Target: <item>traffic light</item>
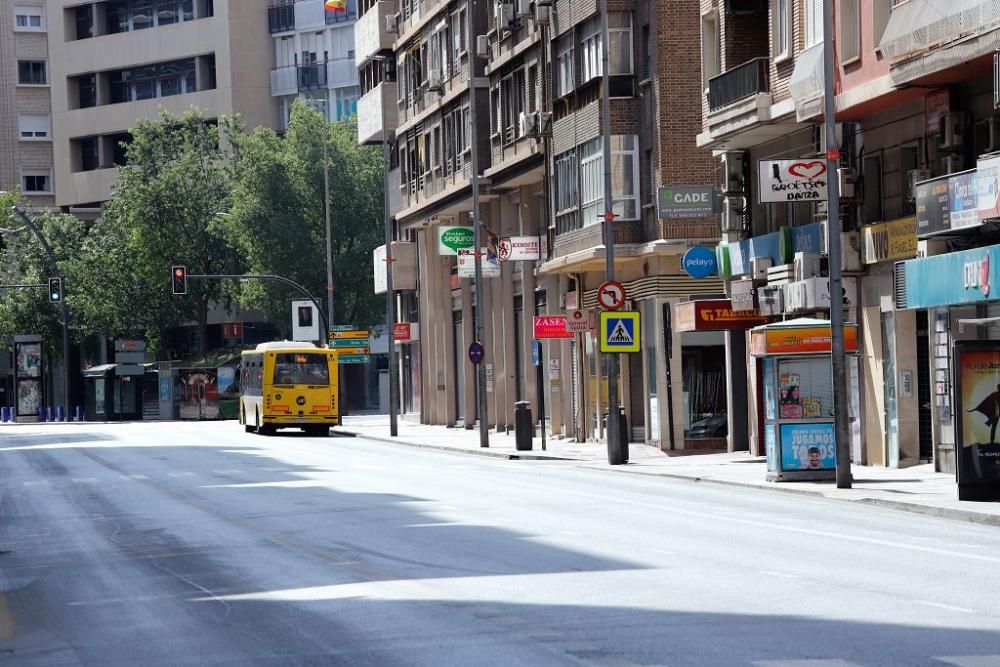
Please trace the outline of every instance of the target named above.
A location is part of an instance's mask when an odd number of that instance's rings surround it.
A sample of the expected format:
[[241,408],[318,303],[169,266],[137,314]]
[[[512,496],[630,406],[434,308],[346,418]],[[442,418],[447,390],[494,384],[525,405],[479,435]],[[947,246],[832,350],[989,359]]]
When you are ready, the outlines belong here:
[[186,277],[187,278],[185,266],[172,266],[172,291],[174,295],[183,295],[187,293]]
[[58,277],[52,277],[48,279],[49,291],[49,302],[56,304],[63,302],[63,294],[62,279]]

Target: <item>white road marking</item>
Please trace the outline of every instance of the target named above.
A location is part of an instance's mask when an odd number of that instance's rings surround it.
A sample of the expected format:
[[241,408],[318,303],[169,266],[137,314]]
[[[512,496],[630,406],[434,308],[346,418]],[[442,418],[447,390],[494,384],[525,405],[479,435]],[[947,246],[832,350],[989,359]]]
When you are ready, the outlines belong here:
[[931,657],[932,660],[952,665],[956,667],[997,667],[1000,663],[1000,654],[995,654],[991,655],[963,656],[953,656]]
[[860,667],[857,663],[849,662],[839,659],[789,659],[787,660],[771,660],[753,661],[752,664],[758,667]]
[[975,610],[968,608],[960,607],[931,601],[921,600],[914,600],[915,603],[936,608],[965,613],[974,613]]
[[222,475],[241,475],[246,473],[240,469],[223,469],[221,470],[212,470],[213,474]]
[[135,480],[146,480],[150,479],[145,475],[141,474],[130,474],[132,475],[128,475],[128,478]]
[[196,476],[195,473],[187,472],[168,472],[167,475],[174,478],[185,477],[192,477]]
[[84,478],[71,478],[74,483],[84,484],[88,484],[97,483],[100,481],[96,478],[92,477],[88,477]]
[[51,486],[50,481],[46,480],[33,480],[29,481],[24,481],[23,484],[26,487],[47,487]]
[[789,573],[773,571],[762,571],[761,574],[782,578],[793,579],[798,579],[802,578],[801,576]]

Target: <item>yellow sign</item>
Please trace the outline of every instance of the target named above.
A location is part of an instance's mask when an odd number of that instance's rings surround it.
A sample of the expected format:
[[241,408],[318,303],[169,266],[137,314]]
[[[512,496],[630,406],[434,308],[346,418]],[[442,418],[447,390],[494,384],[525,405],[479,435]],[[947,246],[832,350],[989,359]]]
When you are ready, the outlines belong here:
[[370,354],[370,347],[365,346],[363,347],[340,347],[334,349],[340,355],[365,355]]
[[915,215],[887,222],[870,225],[862,227],[862,256],[864,264],[873,264],[884,261],[908,259],[917,256],[917,224]]
[[602,311],[600,315],[600,352],[605,353],[632,353],[640,351],[640,313],[636,311]]
[[349,330],[341,331],[335,330],[330,332],[331,339],[366,339],[370,338],[370,332],[366,330]]

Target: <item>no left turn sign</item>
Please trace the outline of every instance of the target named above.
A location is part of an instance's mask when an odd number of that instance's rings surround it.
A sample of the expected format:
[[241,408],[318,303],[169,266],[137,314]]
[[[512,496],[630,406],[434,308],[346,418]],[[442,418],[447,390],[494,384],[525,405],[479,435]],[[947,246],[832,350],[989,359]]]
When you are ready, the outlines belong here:
[[597,297],[600,304],[605,310],[617,310],[623,307],[626,297],[625,289],[621,283],[611,281],[607,281],[600,285]]

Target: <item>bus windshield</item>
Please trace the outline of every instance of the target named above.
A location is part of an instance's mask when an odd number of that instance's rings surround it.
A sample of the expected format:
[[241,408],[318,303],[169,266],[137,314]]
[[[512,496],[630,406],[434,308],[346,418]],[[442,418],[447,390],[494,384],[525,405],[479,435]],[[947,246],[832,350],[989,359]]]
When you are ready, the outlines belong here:
[[330,377],[329,372],[328,357],[323,354],[293,352],[295,353],[280,353],[276,355],[274,369],[274,384],[281,385],[329,385]]

